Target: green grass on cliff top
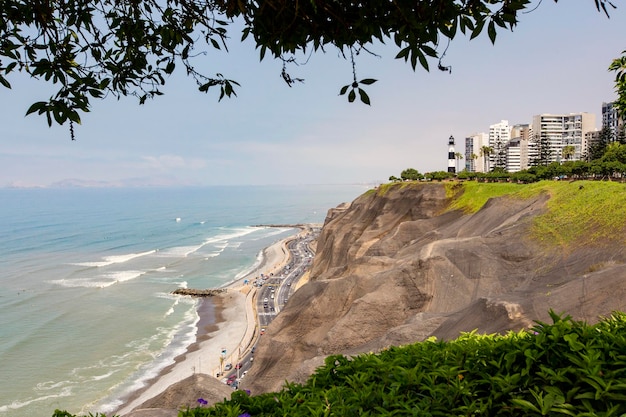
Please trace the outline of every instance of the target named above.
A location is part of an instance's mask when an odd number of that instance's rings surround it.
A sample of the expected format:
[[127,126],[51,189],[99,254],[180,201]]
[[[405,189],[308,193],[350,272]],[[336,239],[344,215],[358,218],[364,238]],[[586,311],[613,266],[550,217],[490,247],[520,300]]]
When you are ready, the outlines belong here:
[[547,205],[548,211],[534,219],[532,231],[533,237],[551,246],[571,247],[592,244],[601,244],[605,241],[625,241],[626,217],[626,184],[603,181],[542,181],[532,184],[491,183],[463,182],[460,193],[458,183],[451,182],[446,184],[447,193],[453,200],[449,208],[450,210],[459,209],[467,213],[477,212],[491,198],[505,196],[516,198],[532,198],[544,192],[550,195]]

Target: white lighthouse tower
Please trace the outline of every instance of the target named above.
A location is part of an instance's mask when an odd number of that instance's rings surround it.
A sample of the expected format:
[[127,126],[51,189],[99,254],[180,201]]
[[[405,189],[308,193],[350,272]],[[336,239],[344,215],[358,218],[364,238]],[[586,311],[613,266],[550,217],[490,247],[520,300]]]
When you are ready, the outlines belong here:
[[455,144],[454,138],[452,135],[449,137],[448,144],[448,172],[451,173],[456,173],[456,165]]

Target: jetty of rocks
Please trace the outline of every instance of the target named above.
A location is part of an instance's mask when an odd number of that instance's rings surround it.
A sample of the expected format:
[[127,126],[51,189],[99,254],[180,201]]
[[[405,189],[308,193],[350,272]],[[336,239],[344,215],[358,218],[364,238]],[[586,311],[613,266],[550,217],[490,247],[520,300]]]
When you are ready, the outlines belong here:
[[178,295],[186,295],[196,297],[209,297],[217,295],[223,293],[227,291],[227,289],[196,289],[184,288],[180,288],[173,291],[173,294]]

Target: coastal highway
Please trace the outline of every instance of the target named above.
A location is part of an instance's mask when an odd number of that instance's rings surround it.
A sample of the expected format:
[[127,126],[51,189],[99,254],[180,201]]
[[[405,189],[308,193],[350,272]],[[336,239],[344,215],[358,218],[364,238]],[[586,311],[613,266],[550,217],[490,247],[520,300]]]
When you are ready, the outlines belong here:
[[[258,288],[256,296],[256,307],[259,332],[255,335],[255,339],[252,345],[256,346],[259,337],[263,337],[266,328],[286,304],[297,286],[299,280],[310,267],[314,255],[310,245],[319,235],[321,227],[313,227],[301,232],[294,238],[286,242],[289,253],[289,262],[277,275],[265,276],[260,277],[255,284]],[[254,347],[242,356],[238,363],[233,363],[230,371],[223,376],[222,381],[227,382],[236,389],[238,385],[238,380],[246,374],[248,370],[254,363]]]
[[258,316],[258,321],[260,329],[267,326],[287,303],[291,294],[295,291],[298,281],[310,267],[313,257],[313,253],[310,247],[311,242],[315,240],[319,234],[319,228],[310,230],[308,233],[302,233],[287,243],[287,247],[290,255],[290,261],[277,276],[270,276],[263,279],[257,292],[256,305]]

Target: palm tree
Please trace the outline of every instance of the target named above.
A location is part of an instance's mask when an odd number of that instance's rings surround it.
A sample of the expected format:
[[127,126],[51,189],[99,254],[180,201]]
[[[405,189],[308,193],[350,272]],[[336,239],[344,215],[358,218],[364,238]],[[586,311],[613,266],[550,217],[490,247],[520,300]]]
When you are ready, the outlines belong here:
[[463,154],[459,152],[457,152],[455,153],[456,163],[456,171],[458,174],[459,170],[458,165],[459,161],[463,159]]
[[471,171],[475,171],[475,164],[473,163],[477,158],[478,160],[478,155],[477,155],[473,153],[470,155],[471,163],[471,167],[470,165]]
[[484,172],[489,172],[489,157],[493,152],[493,147],[485,145],[480,148],[480,153],[483,158],[484,162]]
[[571,159],[574,156],[575,152],[575,147],[572,145],[567,145],[562,148],[562,156],[566,161]]

